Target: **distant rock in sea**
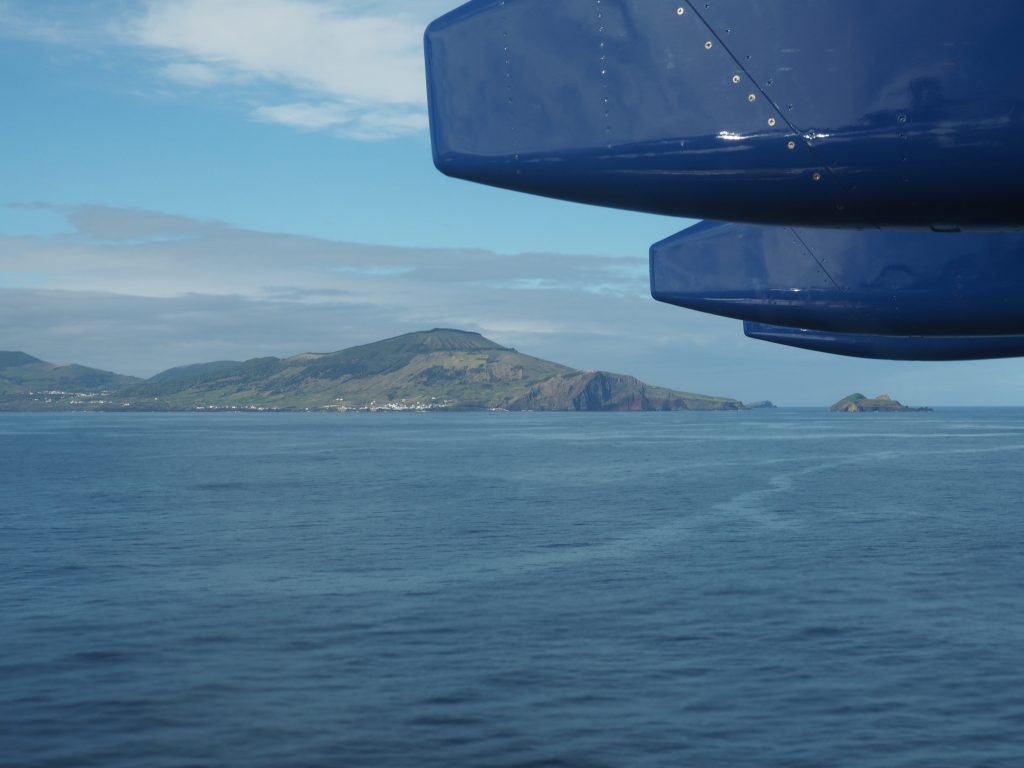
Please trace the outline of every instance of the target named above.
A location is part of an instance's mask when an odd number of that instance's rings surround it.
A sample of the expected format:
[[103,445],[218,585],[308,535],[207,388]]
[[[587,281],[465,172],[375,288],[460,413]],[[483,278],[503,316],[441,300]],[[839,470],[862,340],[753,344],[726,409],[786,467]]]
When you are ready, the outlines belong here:
[[869,398],[859,392],[850,395],[831,406],[831,411],[852,413],[863,412],[930,412],[932,408],[922,407],[910,407],[905,405],[885,394],[879,395],[874,398]]
[[749,410],[758,409],[772,409],[777,407],[770,401],[764,400],[762,401],[757,401],[745,404],[743,408]]

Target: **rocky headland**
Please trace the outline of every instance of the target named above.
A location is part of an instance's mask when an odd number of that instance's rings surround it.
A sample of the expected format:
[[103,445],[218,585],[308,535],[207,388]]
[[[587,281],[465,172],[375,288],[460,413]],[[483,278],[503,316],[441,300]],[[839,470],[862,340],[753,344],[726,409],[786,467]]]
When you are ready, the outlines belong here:
[[837,412],[857,413],[862,412],[930,412],[932,408],[922,407],[910,407],[905,405],[885,394],[879,395],[874,398],[869,398],[859,392],[850,395],[831,406],[830,411]]

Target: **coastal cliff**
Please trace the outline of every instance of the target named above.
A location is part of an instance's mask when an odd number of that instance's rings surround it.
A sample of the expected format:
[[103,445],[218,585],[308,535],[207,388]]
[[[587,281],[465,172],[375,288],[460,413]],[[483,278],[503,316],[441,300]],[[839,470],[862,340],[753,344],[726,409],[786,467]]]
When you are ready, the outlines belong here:
[[744,407],[739,401],[680,392],[648,385],[632,376],[600,372],[575,372],[552,377],[532,387],[523,395],[514,399],[505,407],[509,410],[608,411],[728,410],[740,410]]

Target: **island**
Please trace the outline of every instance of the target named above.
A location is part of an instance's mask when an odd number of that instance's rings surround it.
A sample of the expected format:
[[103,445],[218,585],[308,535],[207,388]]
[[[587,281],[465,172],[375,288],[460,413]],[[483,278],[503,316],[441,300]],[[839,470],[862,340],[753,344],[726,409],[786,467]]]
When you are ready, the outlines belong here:
[[411,333],[336,352],[300,354],[285,358],[267,357],[241,361],[226,360],[173,367],[146,380],[77,365],[55,365],[21,352],[0,352],[0,411],[98,410],[109,411],[309,411],[362,412],[491,410],[496,411],[741,411],[749,407],[732,398],[686,392],[648,384],[632,376],[604,371],[583,371],[531,356],[494,342],[477,333],[451,329],[438,329]]
[[831,412],[859,413],[864,412],[930,412],[932,408],[922,407],[910,407],[905,405],[885,394],[879,395],[874,398],[869,398],[860,393],[855,393],[848,396],[831,406]]

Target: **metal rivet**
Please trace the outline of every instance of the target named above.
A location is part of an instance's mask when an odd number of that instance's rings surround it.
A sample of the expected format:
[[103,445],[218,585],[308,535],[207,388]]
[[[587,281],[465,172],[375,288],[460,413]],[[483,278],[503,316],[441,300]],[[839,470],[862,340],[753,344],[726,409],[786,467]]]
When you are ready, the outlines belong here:
[[793,150],[797,147],[795,141],[789,141],[787,145],[787,146],[789,150]]
[[735,85],[736,84],[740,83],[741,79],[742,78],[738,75],[733,75],[732,77],[732,81]]
[[776,124],[776,119],[772,117],[768,119],[768,125],[773,128]]
[[812,175],[812,179],[816,182],[820,182],[822,179],[822,174],[819,172],[815,171]]
[[676,13],[677,11],[677,15],[681,16],[685,14],[685,8],[683,7],[678,7]]
[[712,49],[713,45],[712,41],[707,41],[704,45],[705,49],[708,50]]
[[756,95],[752,93],[748,95],[747,100],[752,103],[756,100]]

